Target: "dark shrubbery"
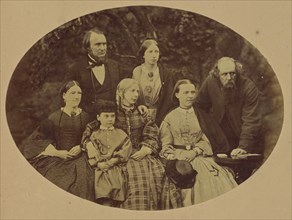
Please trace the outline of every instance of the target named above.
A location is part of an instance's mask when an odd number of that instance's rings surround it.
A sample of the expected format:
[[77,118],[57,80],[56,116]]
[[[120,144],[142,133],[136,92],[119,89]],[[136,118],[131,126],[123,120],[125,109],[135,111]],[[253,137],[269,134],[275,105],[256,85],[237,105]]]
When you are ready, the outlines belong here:
[[264,123],[263,131],[265,135],[266,158],[270,153],[277,142],[281,129],[283,120],[283,98],[280,86],[273,70],[259,51],[243,38],[228,28],[206,17],[191,12],[159,7],[142,6],[119,8],[97,12],[73,20],[57,28],[46,35],[32,46],[19,63],[13,74],[9,85],[6,102],[6,110],[9,127],[17,146],[21,148],[21,142],[37,127],[39,123],[62,104],[57,94],[65,73],[69,69],[76,58],[83,55],[82,44],[82,38],[85,31],[93,27],[98,27],[105,31],[108,42],[108,52],[109,56],[119,61],[126,75],[131,75],[132,69],[139,64],[135,57],[140,44],[145,38],[152,37],[157,39],[161,52],[160,61],[170,69],[177,79],[188,78],[200,85],[217,59],[223,56],[230,56],[242,62],[246,68],[246,73],[258,86],[262,94],[261,98]]

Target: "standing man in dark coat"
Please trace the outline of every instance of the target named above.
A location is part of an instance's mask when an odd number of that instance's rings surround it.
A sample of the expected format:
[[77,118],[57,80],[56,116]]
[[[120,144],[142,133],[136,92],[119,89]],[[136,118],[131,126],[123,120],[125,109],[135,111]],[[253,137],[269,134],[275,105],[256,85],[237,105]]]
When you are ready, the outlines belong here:
[[101,99],[115,101],[115,96],[116,88],[121,79],[121,73],[120,68],[117,62],[107,57],[107,41],[105,36],[103,32],[96,28],[94,28],[85,33],[83,40],[83,47],[87,52],[87,56],[85,56],[80,59],[74,64],[69,72],[65,77],[65,81],[71,80],[75,80],[79,82],[83,92],[83,94],[80,106],[87,112],[90,114],[94,113],[93,105],[97,100]]
[[242,75],[243,69],[242,64],[230,57],[223,57],[217,61],[210,74],[203,83],[196,98],[195,105],[200,112],[206,116],[211,118],[211,124],[205,121],[204,126],[209,134],[210,141],[214,143],[213,147],[215,153],[225,153],[234,156],[244,154],[251,152],[258,152],[262,149],[258,149],[258,138],[261,126],[261,116],[259,112],[259,92],[255,84],[249,79]]

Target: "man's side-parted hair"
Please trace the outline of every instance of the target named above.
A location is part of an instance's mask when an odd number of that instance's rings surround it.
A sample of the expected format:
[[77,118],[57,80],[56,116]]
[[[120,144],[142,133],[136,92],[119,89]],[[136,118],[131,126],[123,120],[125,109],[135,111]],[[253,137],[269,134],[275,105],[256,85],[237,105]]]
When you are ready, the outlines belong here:
[[217,61],[209,73],[211,75],[216,76],[214,77],[219,77],[219,73],[218,64],[220,60],[226,58],[224,59],[228,58],[234,62],[235,66],[236,75],[237,74],[242,74],[244,71],[243,65],[238,61],[232,58],[228,57],[223,57],[217,60]]
[[99,29],[95,27],[96,28],[93,28],[86,32],[83,38],[82,44],[83,42],[83,47],[86,51],[89,48],[90,44],[90,37],[92,33],[100,34],[101,35],[105,35],[104,32]]

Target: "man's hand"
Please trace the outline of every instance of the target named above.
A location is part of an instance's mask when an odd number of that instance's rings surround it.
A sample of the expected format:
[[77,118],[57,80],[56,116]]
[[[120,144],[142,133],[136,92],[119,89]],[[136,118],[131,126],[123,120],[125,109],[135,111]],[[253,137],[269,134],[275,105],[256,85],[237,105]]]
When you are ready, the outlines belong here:
[[231,156],[236,156],[240,155],[247,154],[247,150],[246,152],[245,150],[240,148],[241,147],[236,147],[238,148],[233,149],[231,153]]

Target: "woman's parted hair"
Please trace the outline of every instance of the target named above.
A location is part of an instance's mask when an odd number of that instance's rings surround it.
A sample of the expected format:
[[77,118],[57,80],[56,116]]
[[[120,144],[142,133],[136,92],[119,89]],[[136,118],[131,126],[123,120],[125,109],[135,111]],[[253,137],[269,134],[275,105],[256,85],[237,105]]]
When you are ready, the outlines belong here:
[[101,35],[105,35],[104,32],[99,29],[95,27],[96,28],[93,28],[86,32],[83,38],[82,44],[83,42],[83,47],[86,51],[89,48],[90,44],[90,37],[92,33],[100,34]]
[[145,40],[144,40],[140,47],[138,51],[137,57],[139,61],[143,62],[144,61],[143,57],[146,50],[153,44],[156,44],[154,45],[158,46],[158,44],[156,40],[154,39],[147,39]]
[[139,87],[139,83],[135,80],[131,78],[126,78],[122,80],[121,80],[117,87],[116,94],[116,102],[118,107],[122,106],[121,105],[121,101],[124,95],[124,94],[127,90],[128,89],[134,85],[138,85]]
[[195,86],[196,89],[196,85],[189,80],[187,79],[180,79],[182,80],[178,80],[175,85],[172,92],[171,97],[171,102],[175,104],[176,105],[180,104],[178,103],[178,99],[176,98],[175,94],[179,92],[181,84],[182,85],[187,84],[191,84]]
[[59,92],[59,94],[62,100],[63,100],[63,94],[67,92],[70,88],[76,85],[79,87],[80,87],[80,85],[77,81],[73,80],[69,81],[64,84],[63,85],[60,89]]

